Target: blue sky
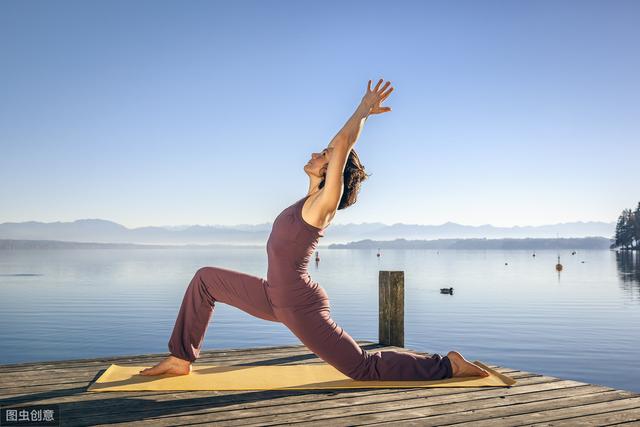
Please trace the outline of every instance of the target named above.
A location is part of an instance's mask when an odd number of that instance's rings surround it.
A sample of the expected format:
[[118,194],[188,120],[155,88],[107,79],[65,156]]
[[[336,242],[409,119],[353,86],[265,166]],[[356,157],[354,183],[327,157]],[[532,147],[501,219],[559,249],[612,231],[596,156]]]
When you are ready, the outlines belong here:
[[370,117],[355,148],[371,177],[363,184],[357,205],[338,212],[333,224],[365,222],[439,224],[449,221],[472,225],[535,225],[572,221],[614,221],[623,208],[634,207],[640,198],[637,188],[640,151],[640,58],[638,53],[640,1],[285,2],[143,1],[4,1],[0,3],[0,222],[50,221],[103,218],[128,226],[198,224],[247,224],[271,222],[280,211],[306,194],[309,180],[302,169],[313,151],[322,150],[356,108],[369,79],[389,79],[396,89],[385,103],[394,111]]

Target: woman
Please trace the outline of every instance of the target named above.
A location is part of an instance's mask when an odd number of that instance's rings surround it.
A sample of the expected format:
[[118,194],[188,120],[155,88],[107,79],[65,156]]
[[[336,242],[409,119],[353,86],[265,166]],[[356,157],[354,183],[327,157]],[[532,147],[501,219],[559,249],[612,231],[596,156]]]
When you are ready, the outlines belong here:
[[322,153],[313,153],[304,169],[309,178],[308,194],[280,213],[275,220],[267,243],[268,263],[267,280],[237,271],[216,267],[204,267],[198,270],[188,286],[168,345],[171,355],[155,366],[140,371],[141,375],[186,374],[191,372],[191,364],[198,358],[207,327],[217,302],[233,305],[254,316],[286,325],[309,350],[347,376],[357,380],[428,380],[464,376],[489,376],[488,371],[469,362],[459,352],[451,351],[444,357],[434,353],[430,357],[395,351],[379,351],[371,353],[363,349],[339,326],[331,319],[329,298],[324,289],[310,277],[307,268],[309,260],[325,230],[337,211],[355,203],[361,182],[367,177],[353,147],[369,115],[388,112],[392,109],[380,105],[395,89],[381,79],[372,91],[370,79],[366,92],[355,112]]

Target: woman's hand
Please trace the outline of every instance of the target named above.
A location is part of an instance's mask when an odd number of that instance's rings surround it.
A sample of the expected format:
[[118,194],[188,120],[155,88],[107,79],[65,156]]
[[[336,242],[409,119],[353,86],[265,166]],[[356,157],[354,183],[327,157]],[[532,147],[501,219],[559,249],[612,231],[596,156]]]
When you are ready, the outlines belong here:
[[380,79],[377,84],[373,90],[371,90],[371,85],[372,81],[369,79],[367,90],[365,94],[362,99],[362,103],[366,105],[369,109],[369,114],[378,114],[391,111],[391,107],[381,107],[381,103],[390,95],[394,88],[392,87],[385,91],[390,84],[390,81],[387,81],[381,89],[380,86],[384,79]]

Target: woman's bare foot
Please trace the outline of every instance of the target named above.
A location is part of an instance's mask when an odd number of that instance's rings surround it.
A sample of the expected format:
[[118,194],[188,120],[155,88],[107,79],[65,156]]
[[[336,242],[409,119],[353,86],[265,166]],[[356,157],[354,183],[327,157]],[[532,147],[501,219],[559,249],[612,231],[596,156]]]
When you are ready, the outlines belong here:
[[490,373],[484,369],[470,362],[463,357],[459,352],[455,351],[450,351],[447,355],[452,365],[453,377],[460,377],[477,376],[486,377],[490,375]]
[[174,356],[170,355],[164,360],[151,368],[147,368],[139,372],[140,375],[145,375],[149,376],[165,374],[169,374],[184,375],[189,374],[192,370],[191,362],[178,358]]

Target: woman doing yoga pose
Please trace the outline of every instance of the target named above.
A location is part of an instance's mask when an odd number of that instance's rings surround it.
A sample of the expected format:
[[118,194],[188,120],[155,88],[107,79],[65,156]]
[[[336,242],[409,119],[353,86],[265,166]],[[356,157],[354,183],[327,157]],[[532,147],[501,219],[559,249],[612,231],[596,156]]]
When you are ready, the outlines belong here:
[[369,79],[366,92],[355,112],[322,152],[313,154],[304,169],[309,178],[308,194],[283,210],[275,219],[267,243],[268,266],[267,279],[220,267],[202,267],[195,274],[186,290],[168,346],[171,355],[153,367],[140,371],[141,375],[190,374],[193,363],[199,356],[206,330],[217,302],[231,305],[262,319],[282,323],[292,331],[309,350],[347,376],[357,380],[429,380],[463,376],[488,376],[489,372],[465,359],[459,352],[451,351],[444,357],[438,354],[427,356],[395,351],[383,351],[369,352],[362,348],[331,318],[329,297],[324,289],[311,278],[307,270],[308,262],[325,230],[337,211],[355,203],[361,182],[367,177],[353,147],[368,116],[388,112],[392,109],[380,105],[395,89],[381,79],[373,89]]

